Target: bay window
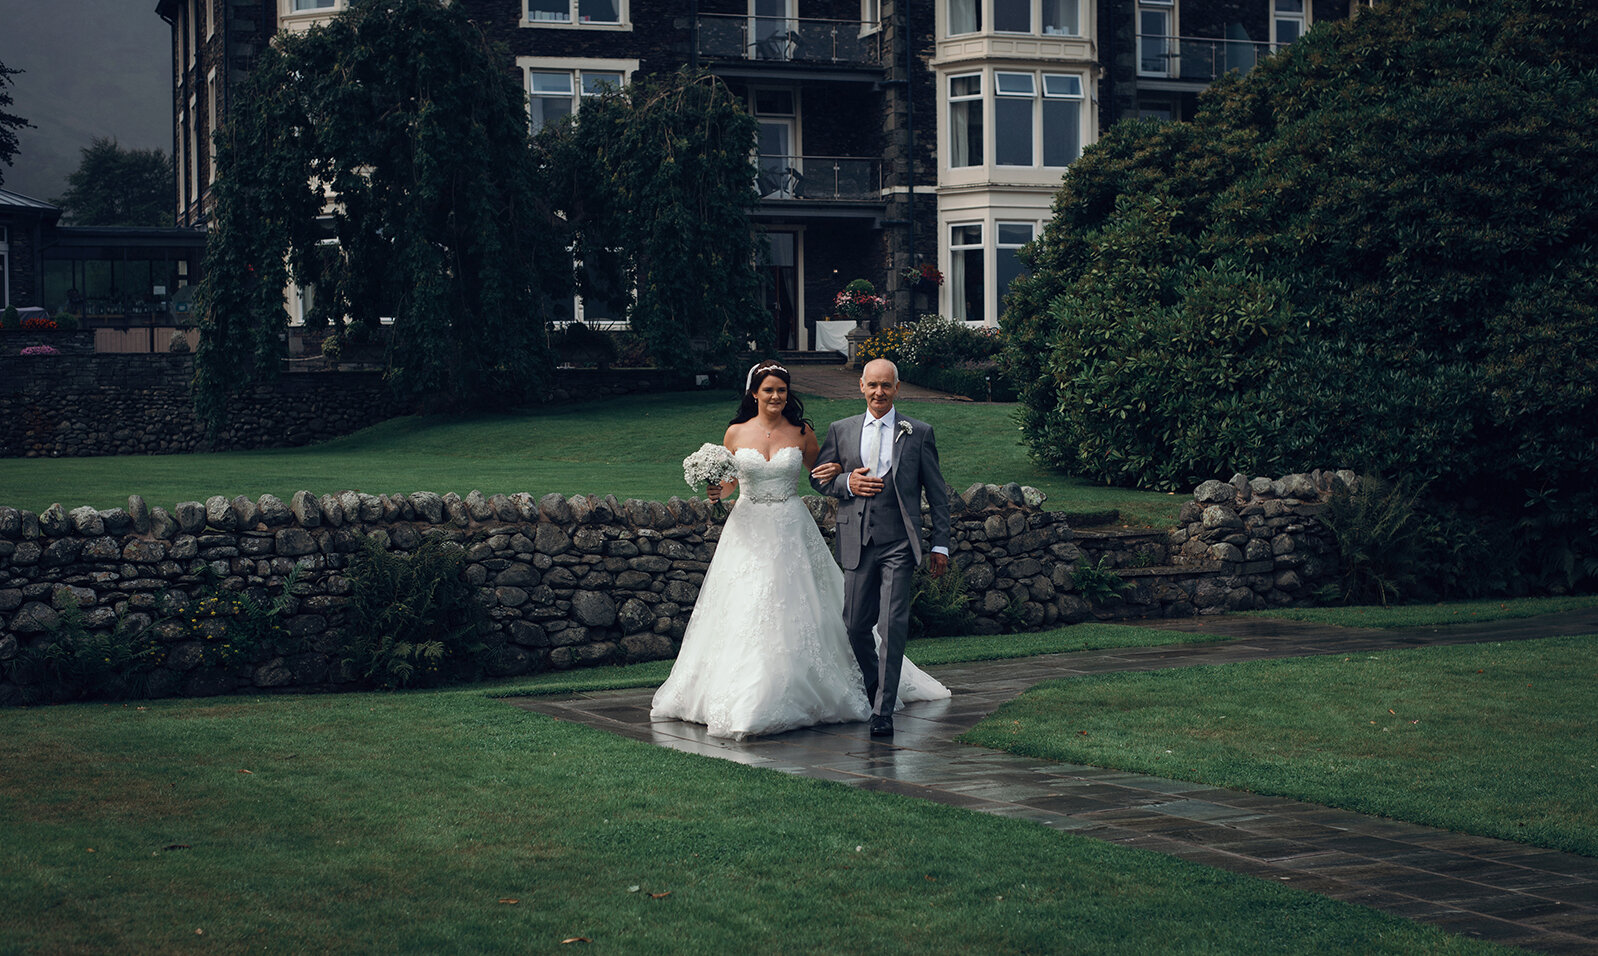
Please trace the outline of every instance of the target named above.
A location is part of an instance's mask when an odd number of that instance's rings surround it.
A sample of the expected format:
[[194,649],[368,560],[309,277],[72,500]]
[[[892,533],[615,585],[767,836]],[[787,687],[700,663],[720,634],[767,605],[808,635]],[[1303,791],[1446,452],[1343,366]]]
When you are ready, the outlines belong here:
[[1055,36],[1081,36],[1081,0],[947,0],[947,35],[952,36],[983,32],[1008,33]]
[[[1035,167],[1064,167],[1079,157],[1084,139],[1085,103],[1084,84],[1080,75],[1028,72],[994,71],[992,89],[993,165]],[[985,165],[985,105],[983,74],[965,74],[949,77],[950,168]]]

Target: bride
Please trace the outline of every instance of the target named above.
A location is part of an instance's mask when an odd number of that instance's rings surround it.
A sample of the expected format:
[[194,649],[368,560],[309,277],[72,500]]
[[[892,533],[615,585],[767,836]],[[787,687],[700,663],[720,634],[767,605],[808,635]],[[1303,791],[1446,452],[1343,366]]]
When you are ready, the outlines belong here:
[[[769,359],[751,368],[742,402],[723,439],[737,466],[739,479],[709,490],[713,501],[737,487],[742,489],[709,566],[670,676],[654,695],[650,717],[656,720],[678,719],[707,725],[709,735],[737,740],[823,723],[866,721],[871,716],[861,672],[848,642],[842,617],[843,575],[796,490],[802,472],[813,466],[820,446],[798,398],[790,396],[788,370]],[[949,698],[949,689],[906,660],[900,682],[900,703]],[[841,469],[835,462],[817,467],[816,478],[830,481]]]

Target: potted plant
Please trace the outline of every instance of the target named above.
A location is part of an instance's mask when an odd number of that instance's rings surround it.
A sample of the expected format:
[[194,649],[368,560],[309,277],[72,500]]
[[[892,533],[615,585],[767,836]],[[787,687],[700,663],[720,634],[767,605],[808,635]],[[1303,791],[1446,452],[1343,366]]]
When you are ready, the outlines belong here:
[[874,331],[877,321],[886,307],[886,301],[883,296],[876,294],[874,285],[868,280],[856,279],[848,283],[843,290],[838,293],[835,299],[835,310],[837,314],[861,323]]
[[925,261],[913,266],[907,267],[900,272],[901,279],[917,291],[931,294],[944,283],[944,276],[934,263],[929,261]]

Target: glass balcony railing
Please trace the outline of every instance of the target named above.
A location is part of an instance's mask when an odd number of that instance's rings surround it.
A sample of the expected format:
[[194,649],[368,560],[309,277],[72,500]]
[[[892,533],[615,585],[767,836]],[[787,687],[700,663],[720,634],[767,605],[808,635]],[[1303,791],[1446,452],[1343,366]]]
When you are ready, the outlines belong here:
[[834,20],[701,14],[698,19],[698,54],[705,58],[756,60],[772,62],[841,65],[880,65],[880,30],[863,33],[871,24],[856,20]]
[[1230,72],[1246,73],[1261,60],[1275,52],[1279,45],[1257,41],[1154,35],[1137,35],[1138,75],[1142,77],[1209,83]]
[[882,162],[880,158],[863,158],[761,154],[756,160],[759,168],[758,185],[763,200],[879,201],[881,197],[881,178]]

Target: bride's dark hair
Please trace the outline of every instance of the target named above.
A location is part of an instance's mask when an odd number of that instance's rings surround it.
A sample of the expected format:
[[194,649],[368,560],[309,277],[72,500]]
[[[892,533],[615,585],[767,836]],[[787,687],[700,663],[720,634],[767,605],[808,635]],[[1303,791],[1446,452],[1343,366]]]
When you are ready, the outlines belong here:
[[786,420],[799,427],[803,436],[806,428],[814,431],[812,423],[805,417],[802,403],[792,390],[790,372],[775,360],[763,360],[750,368],[746,381],[746,386],[737,414],[728,424],[740,424],[756,417],[757,405],[755,394],[767,377],[776,376],[789,386],[788,398],[782,413]]

